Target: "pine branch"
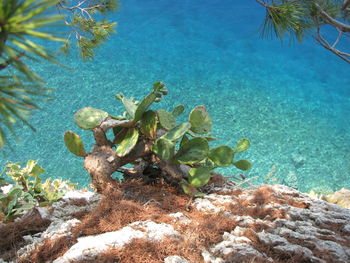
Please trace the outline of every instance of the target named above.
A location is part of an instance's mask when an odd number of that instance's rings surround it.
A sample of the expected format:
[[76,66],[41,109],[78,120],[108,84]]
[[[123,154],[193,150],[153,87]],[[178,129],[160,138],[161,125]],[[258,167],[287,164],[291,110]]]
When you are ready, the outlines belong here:
[[343,11],[347,9],[350,4],[350,0],[344,0],[341,10],[343,10]]
[[[350,63],[349,58],[349,53],[338,49],[339,43],[345,39],[350,37],[350,7],[350,0],[344,0],[342,4],[334,0],[307,0],[303,1],[299,0],[257,0],[255,1],[266,9],[266,14],[263,26],[262,27],[262,36],[264,37],[273,35],[282,40],[286,34],[290,38],[296,37],[299,41],[307,34],[311,35],[321,46],[330,51],[345,61]],[[338,35],[332,44],[326,40],[326,38],[322,36],[321,29],[324,25],[328,25],[334,28],[338,31]],[[315,34],[311,34],[312,30],[314,30]]]
[[320,13],[320,16],[324,19],[327,24],[331,25],[339,29],[340,31],[345,32],[350,32],[350,25],[345,24],[331,17],[329,14],[322,10],[322,8],[317,4],[314,5],[319,9]]
[[91,59],[94,55],[94,50],[101,46],[109,37],[111,34],[115,33],[115,29],[116,23],[110,22],[102,18],[101,22],[95,19],[95,14],[100,14],[104,15],[116,10],[118,5],[116,0],[84,0],[74,4],[75,1],[69,1],[73,3],[69,7],[66,1],[60,0],[57,5],[57,8],[60,13],[68,13],[68,15],[65,19],[65,23],[71,30],[64,45],[63,45],[62,49],[65,53],[69,50],[72,35],[74,35],[79,48],[81,57],[85,59]]
[[2,70],[6,68],[12,63],[14,62],[12,61],[16,61],[20,59],[24,54],[24,52],[23,52],[19,54],[14,57],[11,57],[4,62],[0,64],[0,70]]
[[338,43],[343,33],[342,31],[339,31],[338,36],[334,43],[331,45],[322,35],[320,31],[320,28],[318,28],[317,31],[317,36],[314,36],[314,38],[321,46],[330,51],[348,63],[350,63],[350,53],[343,52],[336,48],[336,46]]

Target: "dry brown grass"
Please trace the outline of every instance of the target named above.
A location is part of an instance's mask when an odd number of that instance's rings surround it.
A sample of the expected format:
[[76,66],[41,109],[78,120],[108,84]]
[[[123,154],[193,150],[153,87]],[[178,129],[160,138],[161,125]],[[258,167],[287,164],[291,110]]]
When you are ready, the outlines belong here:
[[79,236],[90,235],[113,231],[115,231],[135,221],[146,220],[152,220],[156,222],[163,222],[169,220],[167,214],[172,212],[176,212],[183,209],[189,200],[189,197],[178,192],[175,188],[165,184],[160,186],[149,185],[145,184],[140,180],[132,180],[116,186],[105,191],[104,195],[97,208],[88,215],[84,217],[80,225],[73,229],[73,233]]
[[15,257],[17,250],[25,243],[23,237],[23,236],[28,235],[32,235],[42,231],[46,229],[50,223],[50,220],[46,219],[42,219],[39,213],[35,209],[31,213],[25,216],[20,220],[16,222],[7,223],[3,226],[0,226],[0,258],[6,260],[10,260]]
[[146,262],[155,263],[161,263],[167,256],[178,255],[189,260],[191,262],[199,263],[204,262],[201,253],[202,248],[206,248],[215,243],[222,241],[222,234],[226,231],[231,231],[235,226],[235,221],[221,214],[215,215],[204,215],[198,211],[194,211],[186,215],[195,223],[187,225],[181,225],[179,224],[175,226],[176,230],[180,232],[184,238],[179,239],[168,237],[159,242],[142,239],[136,239],[122,248],[123,249],[112,249],[104,252],[96,259],[89,261],[84,261],[84,263],[91,262],[103,262],[107,263],[111,262],[130,263]]
[[[40,262],[49,261],[63,254],[78,236],[98,234],[118,230],[132,222],[149,219],[159,223],[164,222],[172,224],[183,238],[177,239],[169,237],[159,242],[155,242],[142,239],[135,239],[121,249],[113,249],[103,252],[98,258],[88,262],[139,263],[144,262],[155,263],[162,262],[166,256],[179,255],[192,262],[199,263],[203,262],[201,250],[221,241],[224,232],[231,232],[238,224],[234,218],[230,218],[222,213],[208,215],[194,209],[190,211],[186,211],[186,205],[189,201],[189,197],[181,193],[175,188],[164,183],[153,185],[147,184],[140,180],[131,180],[116,185],[112,188],[106,189],[103,197],[98,206],[90,213],[82,217],[82,223],[73,229],[74,238],[48,241],[34,251],[28,262]],[[235,215],[250,216],[255,219],[264,219],[270,222],[278,218],[286,218],[286,210],[271,208],[270,204],[286,204],[298,207],[307,208],[308,204],[293,199],[293,196],[283,196],[275,192],[268,186],[263,186],[249,193],[254,198],[244,199],[238,196],[248,190],[237,189],[230,194],[235,198],[236,202],[225,205],[226,210]],[[261,220],[247,227],[244,235],[250,239],[254,248],[270,257],[277,263],[307,263],[308,261],[299,255],[291,255],[274,251],[272,247],[262,244],[255,233],[267,230],[270,226]],[[168,213],[182,212],[193,222],[189,224],[174,223],[174,219],[169,217]],[[314,250],[315,255],[330,263],[331,256],[321,251]],[[231,262],[236,262],[234,254],[227,256],[226,261]],[[248,262],[262,263],[267,260],[253,259]],[[303,245],[301,240],[289,240],[293,243]],[[217,183],[221,183],[221,178],[217,178]],[[329,226],[332,230],[337,227]]]
[[46,239],[43,243],[39,244],[31,254],[29,257],[22,258],[17,262],[20,263],[42,263],[51,262],[57,258],[63,255],[71,246],[77,242],[77,240],[73,237],[63,236],[65,237],[61,237],[54,239]]

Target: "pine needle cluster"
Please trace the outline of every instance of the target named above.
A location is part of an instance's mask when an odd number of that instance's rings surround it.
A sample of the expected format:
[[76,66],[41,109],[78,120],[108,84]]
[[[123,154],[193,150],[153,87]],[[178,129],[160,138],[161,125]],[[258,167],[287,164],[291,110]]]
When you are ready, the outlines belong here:
[[[287,36],[290,40],[296,39],[301,42],[305,36],[312,36],[322,46],[346,61],[350,63],[350,47],[347,53],[337,48],[337,45],[342,38],[349,38],[350,26],[350,0],[255,0],[260,4],[266,8],[266,15],[261,30],[261,35],[265,38],[276,37],[282,40]],[[327,34],[327,39],[322,32],[322,27],[328,25],[334,28],[337,35],[332,42]]]
[[[58,52],[48,49],[46,45],[41,45],[42,41],[63,43],[66,53],[70,47],[71,39],[74,34],[81,56],[85,59],[91,59],[94,55],[94,50],[102,45],[114,31],[116,24],[105,19],[104,16],[117,9],[119,3],[115,0],[0,0],[0,148],[4,145],[9,133],[17,139],[16,126],[24,125],[36,130],[28,121],[33,110],[39,108],[38,103],[52,99],[49,95],[50,89],[45,88],[44,80],[32,70],[28,64],[29,60],[37,63],[48,62],[62,66],[56,57]],[[67,25],[72,31],[67,33]]]
[[[76,41],[79,51],[81,57],[88,60],[94,57],[94,51],[104,43],[108,39],[111,34],[115,33],[116,22],[108,21],[105,17],[111,12],[117,10],[118,6],[118,2],[114,0],[91,0],[79,1],[81,2],[71,1],[66,1],[58,5],[60,12],[69,14],[65,21],[67,25],[72,29],[65,43],[62,48],[63,51],[67,53],[71,46],[72,39],[76,39]],[[102,16],[102,19],[98,20],[95,18]]]

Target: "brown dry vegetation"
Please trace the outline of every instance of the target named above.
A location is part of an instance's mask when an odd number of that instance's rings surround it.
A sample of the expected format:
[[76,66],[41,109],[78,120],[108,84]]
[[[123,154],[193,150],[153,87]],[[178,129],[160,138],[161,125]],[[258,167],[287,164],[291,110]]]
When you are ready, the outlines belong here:
[[184,238],[179,239],[169,237],[160,242],[156,242],[143,239],[136,239],[121,249],[113,249],[106,251],[93,261],[83,261],[86,262],[107,262],[105,263],[114,262],[131,263],[142,262],[159,263],[163,262],[164,258],[169,256],[176,255],[182,256],[192,262],[200,263],[204,261],[201,255],[201,250],[215,243],[222,241],[222,234],[226,231],[231,231],[235,226],[235,221],[221,214],[213,215],[205,215],[197,211],[194,211],[186,215],[195,223],[186,225],[181,225],[179,224],[175,226],[176,230],[180,232]]
[[0,257],[5,260],[9,260],[15,257],[17,251],[25,242],[22,236],[28,235],[32,235],[42,231],[46,229],[50,223],[50,220],[42,219],[39,213],[34,209],[33,212],[25,216],[20,220],[15,222],[7,223],[6,225],[0,226]]
[[169,221],[167,214],[179,211],[183,209],[189,201],[189,197],[181,193],[176,189],[164,183],[158,186],[145,184],[140,180],[132,180],[120,184],[116,184],[115,187],[105,190],[104,195],[97,208],[83,219],[80,225],[73,229],[73,233],[80,236],[97,234],[106,232],[115,231],[135,221],[144,220],[152,220],[156,222],[165,222]]
[[55,259],[63,255],[71,246],[77,242],[77,240],[73,237],[69,237],[63,236],[65,237],[60,237],[52,240],[50,239],[46,239],[41,245],[36,248],[30,256],[25,258],[21,258],[18,262],[19,263],[40,263],[51,262]]
[[[51,261],[63,254],[80,236],[97,234],[118,230],[132,222],[149,219],[159,223],[164,222],[171,224],[181,234],[182,238],[169,237],[160,242],[155,242],[142,239],[136,239],[121,249],[114,248],[104,252],[98,258],[88,262],[104,262],[133,263],[142,262],[155,263],[162,262],[165,257],[178,254],[191,262],[199,263],[203,262],[201,250],[221,241],[223,233],[232,231],[239,224],[234,217],[230,218],[222,213],[208,215],[194,209],[188,212],[185,208],[190,198],[162,181],[155,185],[147,184],[140,180],[133,179],[114,186],[105,190],[104,195],[96,209],[90,213],[82,217],[82,223],[72,230],[73,237],[46,241],[36,248],[28,260],[23,262],[40,262]],[[286,211],[279,209],[274,209],[267,205],[272,203],[289,205],[303,208],[307,208],[308,204],[295,200],[292,196],[277,194],[270,186],[263,186],[249,193],[250,198],[240,198],[240,194],[244,194],[247,190],[238,189],[229,194],[236,198],[234,203],[225,205],[225,210],[235,215],[250,216],[255,219],[264,219],[270,222],[278,218],[285,218]],[[274,251],[272,247],[262,244],[255,234],[271,227],[261,220],[249,226],[243,235],[250,239],[254,248],[270,257],[277,263],[304,263],[309,262],[299,255],[291,255]],[[186,224],[176,223],[174,219],[167,215],[173,213],[180,211],[193,222]],[[315,255],[327,261],[331,260],[330,256],[322,251],[315,251]],[[237,262],[234,255],[226,255],[227,262]],[[260,263],[267,261],[255,259],[251,259],[245,262],[255,262]],[[300,244],[301,240],[289,240],[295,244]]]

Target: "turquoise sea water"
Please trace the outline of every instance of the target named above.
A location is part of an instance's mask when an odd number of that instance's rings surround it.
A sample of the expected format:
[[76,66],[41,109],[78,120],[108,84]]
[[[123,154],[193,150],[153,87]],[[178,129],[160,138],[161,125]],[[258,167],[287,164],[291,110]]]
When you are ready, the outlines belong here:
[[[240,157],[252,160],[253,168],[244,174],[248,177],[258,177],[255,183],[267,181],[265,176],[272,172],[281,182],[305,191],[318,187],[325,189],[337,190],[342,187],[350,187],[350,78],[348,73],[349,65],[308,39],[302,44],[287,45],[277,40],[260,40],[259,30],[265,11],[252,0],[178,0],[174,1],[156,0],[123,0],[120,11],[111,17],[119,23],[116,35],[99,51],[92,62],[83,62],[75,58],[62,58],[62,62],[76,70],[72,71],[50,65],[41,64],[34,67],[47,81],[48,87],[55,88],[56,99],[51,103],[43,105],[43,110],[34,114],[31,123],[38,128],[35,134],[25,127],[18,130],[22,141],[13,143],[14,153],[5,148],[0,165],[8,160],[24,162],[29,159],[38,159],[46,171],[46,176],[69,178],[83,186],[89,183],[89,178],[83,167],[83,160],[70,154],[63,144],[63,133],[68,129],[73,130],[82,136],[87,148],[91,148],[92,138],[88,131],[82,131],[74,125],[72,116],[75,111],[86,106],[92,106],[116,114],[122,112],[122,107],[113,97],[118,92],[139,98],[149,91],[153,82],[160,80],[167,84],[170,93],[160,105],[168,110],[180,103],[187,105],[187,113],[194,106],[201,104],[206,105],[214,123],[213,135],[221,139],[216,143],[232,145],[244,136],[251,140],[251,148]],[[240,172],[229,168],[221,171],[226,175],[233,175]]]

